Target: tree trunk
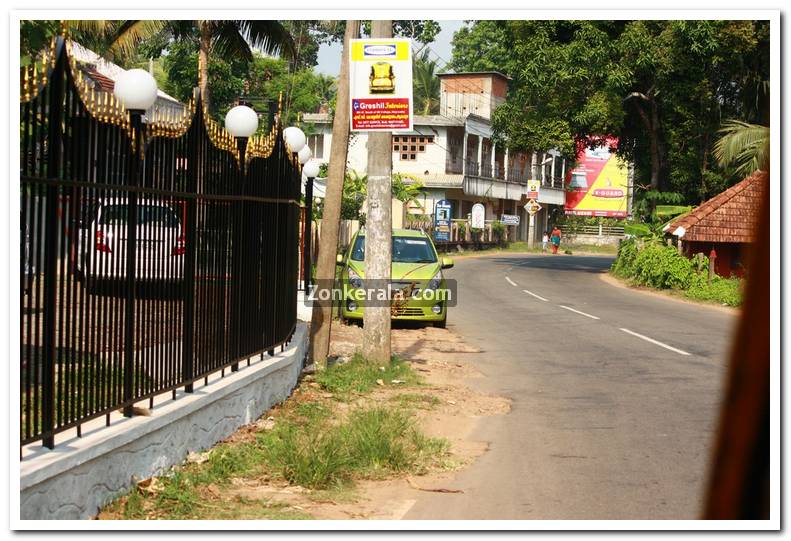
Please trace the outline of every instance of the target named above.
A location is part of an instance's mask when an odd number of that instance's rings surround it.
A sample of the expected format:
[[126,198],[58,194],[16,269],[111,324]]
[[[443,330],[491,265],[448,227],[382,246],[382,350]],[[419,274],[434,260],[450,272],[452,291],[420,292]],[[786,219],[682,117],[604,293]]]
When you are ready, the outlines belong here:
[[347,21],[345,32],[337,95],[337,100],[332,133],[331,153],[323,212],[319,250],[317,261],[315,296],[310,333],[310,358],[317,368],[325,367],[329,351],[332,311],[331,289],[334,282],[342,195],[348,149],[349,129],[349,54],[350,40],[359,37],[360,21]]
[[211,45],[211,30],[206,21],[200,21],[199,25],[200,29],[200,44],[198,57],[199,63],[199,85],[201,96],[204,106],[204,111],[208,114],[210,107],[210,99],[208,85],[208,58]]
[[[373,299],[389,298],[389,282],[391,277],[392,241],[392,149],[391,132],[369,132],[368,139],[367,173],[368,177],[365,264],[366,286],[376,289]],[[362,349],[363,356],[370,362],[381,366],[389,363],[391,356],[391,311],[389,303],[380,301],[371,306],[364,306],[364,331]],[[372,21],[371,38],[392,38],[392,21],[388,20]]]

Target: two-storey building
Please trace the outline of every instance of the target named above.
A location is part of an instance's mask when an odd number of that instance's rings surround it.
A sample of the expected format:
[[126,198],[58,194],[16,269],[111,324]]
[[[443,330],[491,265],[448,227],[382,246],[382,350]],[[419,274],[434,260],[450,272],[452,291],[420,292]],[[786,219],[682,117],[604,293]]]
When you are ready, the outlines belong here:
[[[451,73],[439,75],[441,83],[439,115],[414,115],[413,131],[392,132],[392,155],[393,171],[420,183],[423,187],[418,203],[407,207],[408,213],[433,215],[435,202],[443,199],[450,200],[454,219],[466,219],[471,212],[472,205],[478,202],[485,204],[487,220],[498,220],[503,214],[520,215],[520,225],[514,232],[516,239],[527,240],[529,219],[525,209],[527,180],[542,180],[539,202],[543,207],[535,219],[531,232],[534,239],[540,239],[541,233],[548,225],[549,217],[556,208],[561,212],[565,201],[563,182],[567,165],[558,152],[513,152],[494,143],[491,122],[492,112],[506,100],[508,78],[497,72],[477,72],[473,73]],[[332,122],[328,113],[303,114],[303,121],[313,126],[308,142],[316,159],[326,162],[330,160]],[[347,162],[349,168],[361,173],[365,173],[367,160],[367,133],[357,132],[351,134]]]

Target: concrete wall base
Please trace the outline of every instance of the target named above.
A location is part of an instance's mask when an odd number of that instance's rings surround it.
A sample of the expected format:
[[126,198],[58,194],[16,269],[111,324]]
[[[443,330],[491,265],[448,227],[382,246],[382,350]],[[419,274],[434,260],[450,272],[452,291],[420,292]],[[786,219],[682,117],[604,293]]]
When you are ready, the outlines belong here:
[[172,400],[169,393],[156,402],[150,417],[120,418],[109,427],[104,427],[104,418],[97,420],[101,426],[83,427],[83,437],[57,442],[52,451],[40,445],[26,446],[20,468],[20,519],[84,519],[95,515],[101,507],[128,490],[136,482],[165,472],[173,465],[181,463],[189,453],[204,450],[230,435],[242,426],[253,422],[272,406],[286,399],[296,385],[307,350],[308,337],[306,324],[299,322],[290,345],[273,357],[253,358],[250,367],[242,361],[238,372],[230,373],[227,369],[225,378],[214,376],[206,387],[197,383],[194,393],[177,392],[177,400]]
[[619,241],[624,238],[621,236],[612,236],[604,235],[600,236],[592,234],[570,234],[564,239],[568,242],[600,246],[605,245],[618,245]]

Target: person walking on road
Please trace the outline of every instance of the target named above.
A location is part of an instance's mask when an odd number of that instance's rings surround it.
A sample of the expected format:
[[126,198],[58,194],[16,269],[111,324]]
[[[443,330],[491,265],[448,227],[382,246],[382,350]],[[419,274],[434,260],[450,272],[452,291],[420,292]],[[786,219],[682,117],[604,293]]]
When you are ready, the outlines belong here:
[[552,253],[557,254],[561,239],[562,234],[559,228],[556,225],[551,232],[550,240],[552,244]]
[[543,233],[542,240],[542,252],[545,253],[547,252],[547,247],[549,240],[549,233],[550,232],[546,231]]

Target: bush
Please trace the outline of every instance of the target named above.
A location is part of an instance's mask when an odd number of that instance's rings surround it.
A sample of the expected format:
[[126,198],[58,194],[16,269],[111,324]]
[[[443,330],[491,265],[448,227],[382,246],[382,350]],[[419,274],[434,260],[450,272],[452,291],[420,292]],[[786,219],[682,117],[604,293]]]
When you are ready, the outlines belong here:
[[691,260],[680,254],[676,248],[662,244],[660,240],[647,240],[634,238],[621,241],[616,259],[611,268],[613,274],[631,280],[635,283],[660,289],[671,289],[682,290],[686,296],[697,300],[710,301],[731,306],[739,306],[742,301],[742,280],[735,278],[726,278],[715,276],[709,285],[708,281],[709,259],[703,254],[698,254]]
[[653,242],[645,245],[637,254],[634,260],[634,278],[637,283],[662,289],[686,289],[689,285],[695,274],[692,261],[677,252],[676,248]]
[[740,306],[742,302],[742,291],[743,281],[737,278],[725,278],[718,276],[713,277],[711,284],[708,283],[706,278],[702,276],[696,276],[692,283],[685,293],[687,297],[699,300],[716,302],[730,306]]
[[638,239],[627,239],[620,242],[618,250],[618,254],[611,268],[612,273],[622,277],[631,278],[634,274],[634,264],[639,248]]
[[492,231],[494,238],[495,242],[499,245],[505,244],[505,225],[498,221],[492,222]]

